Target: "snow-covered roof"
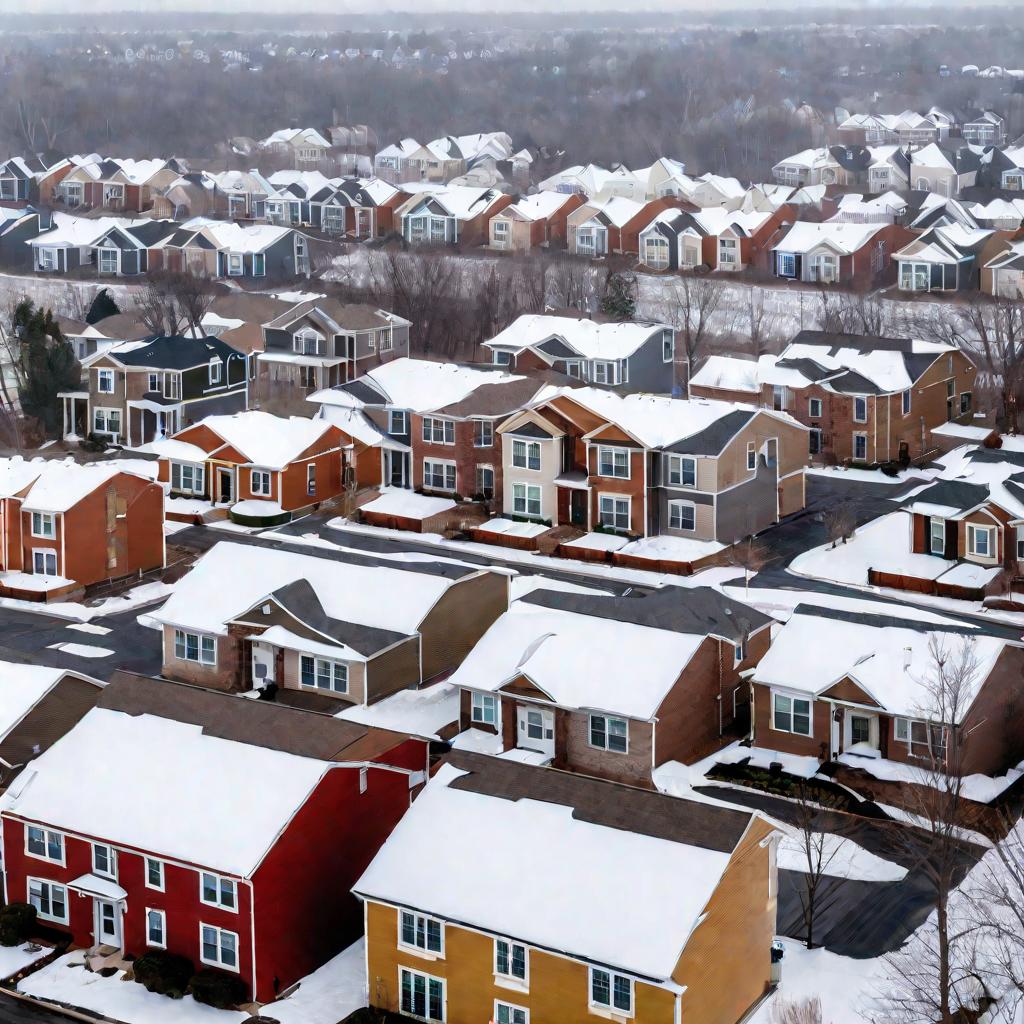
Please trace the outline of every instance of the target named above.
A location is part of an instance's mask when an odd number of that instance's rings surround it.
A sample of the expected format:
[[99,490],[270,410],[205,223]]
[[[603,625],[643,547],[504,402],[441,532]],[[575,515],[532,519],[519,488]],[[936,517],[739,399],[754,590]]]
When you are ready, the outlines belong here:
[[[644,207],[646,203],[623,197],[615,196],[600,202],[592,202],[582,209],[590,214],[591,218],[598,215],[616,227],[622,227],[635,217]],[[580,224],[586,221],[580,220]]]
[[112,217],[84,218],[57,212],[53,218],[54,227],[31,240],[30,245],[48,247],[86,247],[92,245],[113,228],[129,229],[133,227],[153,223],[149,220]]
[[294,416],[286,418],[259,411],[247,411],[233,414],[208,416],[200,422],[249,460],[250,464],[273,470],[282,470],[321,438],[333,426],[327,420]]
[[221,542],[204,555],[178,584],[168,601],[151,615],[157,622],[219,635],[227,634],[226,623],[281,587],[300,580],[308,580],[329,618],[413,635],[434,604],[451,587],[453,580],[443,575],[409,571],[396,566],[356,564],[283,550]]
[[459,220],[470,220],[487,210],[504,195],[495,189],[489,188],[453,185],[441,185],[427,184],[418,189],[405,188],[404,191],[415,191],[419,197],[417,202],[410,201],[405,208],[407,212],[411,210],[421,201],[429,200],[436,201],[451,216]]
[[[82,465],[70,458],[62,460],[34,459],[30,461],[15,457],[0,459],[0,497],[14,496],[30,486],[21,506],[27,511],[62,513],[72,508],[85,497],[123,471],[133,471],[122,459],[116,463],[96,462]],[[137,475],[147,477],[147,472],[141,468]]]
[[330,148],[330,142],[317,130],[313,128],[290,128],[276,131],[261,141],[260,145],[265,148],[277,145],[290,144],[296,147],[303,146],[314,146],[326,148]]
[[[360,894],[427,910],[432,914],[655,979],[669,980],[690,933],[729,863],[729,853],[594,823],[574,814],[573,806],[526,798],[510,800],[454,787],[464,772],[446,763],[425,787],[354,888]],[[600,894],[620,890],[628,865],[630,910],[625,914],[615,900],[600,898]],[[486,862],[487,884],[466,884],[480,873],[482,860]]]
[[202,230],[218,248],[235,253],[257,253],[263,251],[293,230],[291,227],[263,224],[239,225],[227,222],[216,222],[205,226]]
[[549,191],[542,191],[522,198],[518,201],[504,210],[497,216],[516,215],[528,221],[533,221],[547,219],[557,212],[570,198],[570,194],[561,192]]
[[0,661],[0,737],[6,736],[9,732],[67,673],[66,669],[53,668],[41,665]]
[[787,253],[805,254],[825,244],[842,255],[850,255],[862,249],[883,226],[879,224],[867,224],[836,222],[815,223],[811,222],[797,221],[786,234],[772,249]]
[[769,649],[755,669],[755,682],[801,693],[819,694],[846,677],[851,679],[881,706],[893,714],[923,718],[938,711],[929,706],[929,681],[934,679],[935,667],[930,646],[933,638],[953,657],[964,642],[971,643],[978,668],[970,690],[974,698],[1006,643],[1000,639],[978,633],[966,637],[963,633],[939,629],[929,629],[919,623],[901,623],[886,616],[857,616],[838,612],[818,613],[797,608],[787,623],[778,630]]
[[643,345],[654,333],[669,329],[668,325],[654,322],[612,322],[600,323],[588,319],[539,314],[523,314],[490,340],[483,343],[486,347],[517,352],[536,347],[553,338],[560,339],[583,358],[616,360],[628,357]]
[[761,386],[758,375],[758,362],[750,359],[717,355],[713,355],[708,357],[691,379],[691,385],[726,390],[759,393]]
[[[309,796],[331,763],[204,734],[201,727],[147,714],[135,715],[95,707],[69,732],[27,767],[0,801],[3,811],[65,830],[244,877],[252,873],[284,827]],[[130,766],[132,785],[146,798],[124,802],[125,766]],[[87,765],[89,785],[77,785]]]

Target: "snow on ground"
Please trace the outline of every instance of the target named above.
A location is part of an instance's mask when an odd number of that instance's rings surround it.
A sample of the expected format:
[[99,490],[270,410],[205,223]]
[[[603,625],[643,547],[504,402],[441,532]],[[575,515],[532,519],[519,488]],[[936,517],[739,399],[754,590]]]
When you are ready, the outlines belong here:
[[815,996],[821,998],[823,1024],[864,1024],[865,1018],[860,1011],[868,1006],[883,976],[884,962],[880,959],[859,960],[836,955],[824,949],[807,950],[803,944],[790,939],[781,939],[786,952],[781,965],[781,982],[776,992],[763,1003],[749,1020],[748,1024],[773,1024],[774,1005],[784,1000],[796,1001]]
[[451,742],[453,748],[460,750],[492,755],[499,755],[503,749],[503,742],[501,737],[494,733],[490,733],[478,728],[469,728],[456,735]]
[[264,526],[249,526],[241,524],[228,520],[217,520],[205,524],[206,528],[231,533],[255,534],[267,528]]
[[500,535],[530,538],[546,533],[551,528],[542,524],[529,522],[520,522],[502,517],[495,517],[477,526],[477,530]]
[[512,578],[510,600],[519,600],[537,590],[550,590],[570,593],[607,595],[608,591],[546,576],[542,574],[529,574],[521,573]]
[[[903,808],[876,801],[876,805],[884,811],[891,819],[914,825],[927,831],[930,825],[925,818]],[[954,830],[956,835],[961,841],[974,844],[987,849],[994,847],[992,841],[986,836],[978,832],[965,828],[958,827]]]
[[[895,882],[902,881],[908,870],[897,864],[879,857],[851,840],[835,835],[827,835],[823,844],[821,862],[824,866],[823,873],[833,877],[855,880],[879,882]],[[779,868],[804,873],[809,869],[802,833],[793,829],[785,835],[779,846],[777,861]],[[817,850],[813,847],[812,862],[817,864]]]
[[53,949],[45,948],[29,951],[24,945],[12,947],[0,946],[0,979],[7,978],[26,967],[30,964],[50,954]]
[[105,648],[89,645],[70,642],[59,642],[49,645],[47,649],[54,649],[73,656],[89,658],[105,658],[113,655],[115,651]]
[[51,602],[47,603],[9,598],[0,598],[0,608],[32,612],[40,614],[84,623],[96,618],[116,614],[155,603],[168,596],[173,590],[173,585],[155,581],[134,588],[122,595],[108,598],[94,606],[88,606],[75,602]]
[[181,522],[166,520],[163,528],[165,536],[169,536],[181,531],[189,528],[191,524]]
[[66,628],[76,631],[81,632],[98,635],[108,635],[112,630],[106,627],[89,623],[70,623]]
[[[930,785],[934,780],[934,775],[916,766],[881,758],[867,758],[849,754],[841,754],[838,761],[850,767],[861,769],[877,779],[923,785]],[[974,774],[963,777],[961,781],[961,792],[964,797],[982,803],[988,803],[997,797],[1024,775],[1024,762],[1016,768],[1010,769],[1005,775],[994,777],[982,774]]]
[[379,497],[362,506],[360,511],[420,520],[449,510],[456,507],[456,503],[451,499],[427,496],[406,489],[398,488],[382,491]]
[[880,470],[871,470],[837,467],[808,467],[806,471],[807,475],[817,476],[839,481],[885,484],[890,485],[903,484],[910,480],[931,479],[937,476],[940,471],[924,469],[916,469],[904,470],[893,476],[888,475]]
[[626,547],[630,542],[628,538],[617,534],[594,532],[585,535],[574,540],[563,543],[562,547],[589,550],[613,552]]
[[189,995],[178,1001],[149,992],[140,984],[124,981],[124,973],[120,971],[108,978],[84,969],[84,952],[77,951],[61,957],[23,980],[18,986],[18,991],[43,999],[69,1004],[129,1024],[240,1024],[250,1016],[242,1012],[218,1010],[198,1003]]
[[419,690],[402,690],[370,705],[353,705],[338,713],[335,717],[373,727],[403,732],[430,739],[436,739],[440,730],[459,720],[459,690],[446,682],[440,682]]
[[273,1018],[283,1024],[333,1024],[344,1019],[355,1010],[367,1004],[365,961],[365,940],[361,938],[302,981],[298,989],[286,998],[263,1008],[262,1016]]
[[686,563],[713,555],[725,549],[725,544],[713,541],[702,541],[681,537],[664,535],[641,538],[621,548],[621,554],[647,559],[673,561]]

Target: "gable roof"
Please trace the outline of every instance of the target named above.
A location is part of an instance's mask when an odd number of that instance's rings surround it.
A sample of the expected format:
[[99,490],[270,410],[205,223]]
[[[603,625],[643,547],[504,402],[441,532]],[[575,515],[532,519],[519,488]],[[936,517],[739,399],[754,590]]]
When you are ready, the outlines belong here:
[[181,335],[153,335],[139,342],[113,346],[104,350],[101,355],[127,367],[136,368],[152,368],[182,370],[204,365],[216,357],[226,360],[239,354],[219,338],[208,336],[198,338]]
[[[0,458],[0,496],[7,497],[13,496],[30,487],[22,500],[22,508],[28,511],[60,513],[67,512],[99,487],[104,486],[121,473],[128,472],[124,459],[114,463],[95,462],[84,464],[77,463],[70,457],[62,460],[24,459],[18,455],[10,458]],[[142,467],[148,464],[140,462],[140,477],[150,479]]]
[[599,322],[582,317],[570,317],[545,314],[523,314],[492,338],[483,343],[487,348],[517,352],[529,349],[537,350],[552,338],[559,340],[569,347],[570,354],[590,359],[621,359],[632,355],[656,333],[671,329],[669,325],[650,321]]
[[799,254],[805,254],[824,245],[843,255],[850,255],[862,249],[885,226],[881,224],[863,224],[840,222],[815,223],[802,221],[796,221],[783,238],[771,248],[775,251]]

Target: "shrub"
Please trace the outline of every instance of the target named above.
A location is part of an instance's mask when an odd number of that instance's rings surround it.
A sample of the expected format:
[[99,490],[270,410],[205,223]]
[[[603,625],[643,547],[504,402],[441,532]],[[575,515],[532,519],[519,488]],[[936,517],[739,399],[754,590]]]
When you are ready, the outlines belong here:
[[134,963],[134,980],[144,986],[148,991],[177,999],[182,997],[194,972],[194,967],[190,960],[184,956],[163,952],[152,952],[142,956]]
[[0,945],[7,946],[17,946],[24,942],[31,934],[36,922],[36,908],[26,903],[12,903],[0,909]]
[[210,969],[204,969],[193,975],[190,982],[191,993],[196,1001],[220,1009],[231,1009],[247,999],[248,993],[245,985],[239,977]]

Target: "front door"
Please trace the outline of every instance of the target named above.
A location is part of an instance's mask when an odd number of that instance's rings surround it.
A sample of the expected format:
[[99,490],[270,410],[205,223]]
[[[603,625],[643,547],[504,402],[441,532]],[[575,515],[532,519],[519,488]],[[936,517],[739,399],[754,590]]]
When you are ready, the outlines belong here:
[[272,646],[254,640],[252,647],[252,674],[254,687],[259,688],[275,681],[276,649]]
[[105,945],[120,949],[122,945],[121,928],[121,916],[120,909],[116,902],[94,899],[94,935],[97,945]]
[[570,500],[570,521],[572,525],[585,528],[587,523],[587,507],[589,492],[580,490],[572,490]]
[[554,757],[555,750],[554,737],[554,712],[532,707],[520,706],[517,713],[518,727],[518,748],[538,751],[548,757]]
[[222,503],[231,503],[233,500],[233,474],[230,469],[218,468],[218,487],[219,501]]

